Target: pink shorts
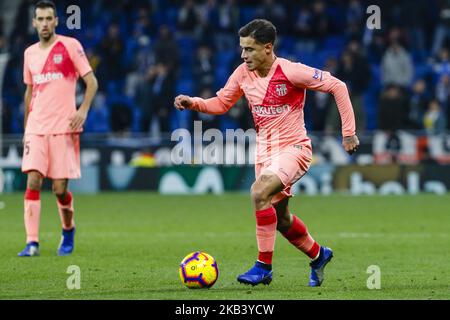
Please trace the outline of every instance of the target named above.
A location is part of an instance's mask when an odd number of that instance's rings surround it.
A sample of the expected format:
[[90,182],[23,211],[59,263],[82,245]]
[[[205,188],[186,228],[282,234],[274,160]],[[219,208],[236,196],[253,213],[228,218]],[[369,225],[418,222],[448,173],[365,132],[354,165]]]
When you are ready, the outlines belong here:
[[26,134],[24,140],[24,146],[22,164],[22,171],[26,173],[34,170],[39,172],[45,177],[53,179],[77,179],[81,177],[80,166],[80,137],[78,132],[73,134],[54,134],[44,135]]
[[277,155],[273,157],[267,162],[261,163],[255,165],[255,172],[256,180],[262,174],[267,171],[276,174],[280,179],[284,185],[284,189],[272,198],[272,204],[276,203],[287,197],[291,197],[291,186],[301,178],[309,169],[312,159],[312,152],[311,143],[309,140],[307,143],[296,145],[292,145],[284,149]]

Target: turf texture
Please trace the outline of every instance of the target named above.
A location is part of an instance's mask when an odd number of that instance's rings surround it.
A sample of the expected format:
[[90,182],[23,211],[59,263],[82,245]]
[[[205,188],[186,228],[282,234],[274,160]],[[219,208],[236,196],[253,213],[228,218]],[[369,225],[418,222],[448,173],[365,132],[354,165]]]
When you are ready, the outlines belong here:
[[[450,195],[386,196],[370,196],[352,197],[343,195],[323,196],[296,196],[290,200],[290,209],[306,223],[312,236],[321,244],[331,247],[334,252],[334,258],[325,270],[325,280],[321,288],[307,287],[309,272],[308,259],[278,234],[274,256],[274,279],[269,286],[247,286],[236,282],[236,276],[252,266],[256,257],[255,221],[249,194],[237,194],[193,196],[161,196],[155,193],[103,193],[96,195],[74,195],[77,227],[75,252],[69,257],[56,257],[61,230],[55,199],[50,193],[42,193],[40,257],[20,258],[15,255],[24,247],[23,194],[0,194],[0,299],[173,299],[177,300],[204,299],[442,299],[450,299]],[[196,290],[186,289],[179,279],[178,266],[184,255],[197,250],[205,251],[217,259],[220,278],[212,288]],[[80,290],[67,289],[67,281],[72,274],[67,272],[69,267],[74,265],[80,268]],[[380,289],[368,289],[367,282],[371,275],[369,266],[378,266],[380,271]]]

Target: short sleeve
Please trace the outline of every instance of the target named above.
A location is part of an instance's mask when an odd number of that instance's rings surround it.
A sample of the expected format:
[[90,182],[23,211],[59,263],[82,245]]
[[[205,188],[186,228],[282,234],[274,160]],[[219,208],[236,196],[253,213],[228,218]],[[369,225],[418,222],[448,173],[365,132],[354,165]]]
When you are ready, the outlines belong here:
[[71,46],[71,54],[72,60],[76,69],[78,73],[81,77],[85,76],[88,73],[92,71],[92,69],[87,58],[83,48],[81,44],[78,40],[74,39]]
[[31,72],[29,68],[28,60],[26,50],[24,54],[23,74],[23,82],[27,85],[31,85],[33,84],[32,80],[32,76]]

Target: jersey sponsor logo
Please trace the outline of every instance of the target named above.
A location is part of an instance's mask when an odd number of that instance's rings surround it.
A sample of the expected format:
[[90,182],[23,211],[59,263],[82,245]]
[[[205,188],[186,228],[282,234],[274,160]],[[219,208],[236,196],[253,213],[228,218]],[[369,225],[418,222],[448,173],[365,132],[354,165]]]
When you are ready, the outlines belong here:
[[62,73],[60,72],[50,72],[43,74],[39,74],[33,75],[33,83],[37,85],[49,82],[53,80],[58,80],[63,78],[64,77]]
[[53,57],[53,62],[56,64],[61,64],[61,63],[63,59],[63,58],[62,54],[54,54]]
[[278,96],[284,96],[286,95],[288,90],[287,89],[286,84],[277,84],[275,89]]
[[291,110],[291,106],[288,104],[283,104],[285,105],[277,106],[257,106],[259,105],[254,106],[252,111],[259,116],[277,116],[288,112]]

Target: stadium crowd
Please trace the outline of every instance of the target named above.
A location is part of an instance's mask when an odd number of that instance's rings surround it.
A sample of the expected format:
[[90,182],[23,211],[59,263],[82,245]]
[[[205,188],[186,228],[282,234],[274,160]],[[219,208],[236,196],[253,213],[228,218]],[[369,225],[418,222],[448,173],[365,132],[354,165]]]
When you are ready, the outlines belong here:
[[[242,100],[224,116],[199,115],[189,112],[174,112],[173,97],[180,93],[210,98],[225,82],[235,67],[241,63],[237,32],[242,25],[256,17],[270,19],[278,28],[277,54],[330,72],[348,84],[356,116],[358,132],[362,134],[366,131],[408,129],[437,134],[446,130],[450,121],[450,58],[448,37],[450,33],[450,1],[400,0],[395,2],[355,0],[340,1],[308,0],[291,1],[183,0],[111,1],[63,0],[57,2],[60,23],[57,32],[79,39],[99,80],[100,88],[85,126],[85,132],[106,133],[125,135],[141,132],[153,134],[166,133],[178,127],[191,128],[194,120],[203,120],[203,127],[232,128],[252,128],[251,114]],[[22,79],[23,53],[26,47],[38,40],[29,20],[32,1],[26,0],[21,4],[11,36],[7,40],[3,34],[0,20],[0,52],[9,52],[10,58],[6,68],[2,93],[3,105],[3,133],[23,133],[23,94],[25,87]],[[308,129],[314,131],[339,132],[339,117],[331,96],[318,92],[308,92],[305,112],[305,118]],[[75,2],[81,9],[81,30],[66,28],[66,8]],[[366,28],[367,6],[378,3],[381,9],[381,29]]]

